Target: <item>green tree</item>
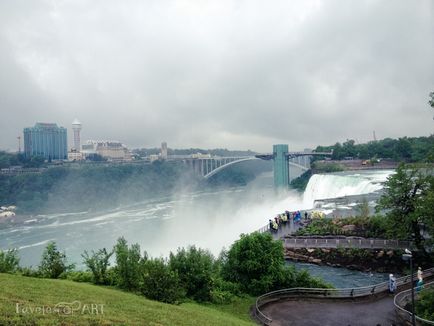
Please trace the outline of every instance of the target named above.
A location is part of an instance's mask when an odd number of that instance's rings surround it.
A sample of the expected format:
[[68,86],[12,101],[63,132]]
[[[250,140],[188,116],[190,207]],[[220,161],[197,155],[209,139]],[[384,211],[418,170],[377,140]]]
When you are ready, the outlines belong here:
[[43,277],[52,278],[58,278],[61,274],[69,271],[74,268],[74,264],[69,264],[68,266],[66,255],[65,253],[58,250],[55,242],[51,240],[46,247],[43,253],[41,263],[39,267],[39,272]]
[[267,233],[260,234],[256,232],[249,235],[244,234],[232,245],[225,258],[222,272],[225,279],[240,284],[243,290],[254,295],[267,292],[272,289],[280,275],[284,264],[283,247],[281,242],[273,240],[271,234]]
[[19,265],[19,260],[18,253],[17,249],[12,249],[10,250],[4,251],[0,250],[0,273],[12,273],[16,271],[18,269]]
[[182,285],[185,287],[187,296],[197,301],[210,301],[213,284],[214,258],[210,252],[202,249],[198,249],[194,246],[190,246],[187,250],[183,248],[178,249],[177,254],[170,253],[169,264],[172,271],[176,271],[179,276]]
[[82,255],[84,262],[88,269],[92,272],[93,276],[93,282],[96,284],[110,284],[108,275],[107,270],[110,264],[109,259],[113,255],[114,251],[109,252],[104,248],[99,250],[96,252],[92,251],[91,256],[86,250]]
[[117,243],[114,248],[114,252],[116,257],[116,264],[115,271],[117,278],[117,285],[122,288],[129,290],[138,290],[140,285],[140,265],[141,261],[140,246],[137,244],[133,244],[129,249],[127,242],[124,237],[118,239]]
[[[423,228],[432,226],[434,213],[433,197],[434,183],[434,176],[430,174],[432,170],[422,169],[402,164],[397,169],[395,174],[389,177],[385,184],[385,191],[379,202],[378,209],[387,209],[387,214],[392,224],[390,228],[396,237],[407,239],[409,238],[414,239],[416,247],[420,250],[425,253],[424,238],[421,233]],[[429,231],[432,236],[432,228]]]
[[157,259],[147,259],[143,261],[142,279],[141,292],[150,299],[170,303],[176,303],[185,296],[185,290],[182,285],[177,272],[171,269],[162,258]]

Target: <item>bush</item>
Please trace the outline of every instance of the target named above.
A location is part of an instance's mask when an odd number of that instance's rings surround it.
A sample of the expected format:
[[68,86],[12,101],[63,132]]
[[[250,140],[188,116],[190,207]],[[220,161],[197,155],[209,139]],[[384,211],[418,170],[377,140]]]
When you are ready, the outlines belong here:
[[281,274],[284,264],[283,247],[281,242],[273,240],[271,234],[267,233],[260,234],[256,232],[249,235],[242,234],[240,239],[235,242],[227,253],[226,257],[223,261],[223,265],[222,274],[224,279],[232,282],[239,283],[243,291],[253,295],[256,295],[270,291],[274,288]]
[[211,253],[202,249],[197,249],[194,245],[185,250],[184,248],[178,249],[177,254],[170,253],[169,265],[172,271],[176,271],[178,273],[181,283],[186,290],[186,295],[191,298],[197,301],[211,301],[211,292],[213,288],[214,259]]
[[419,300],[416,301],[416,305],[415,309],[418,316],[429,320],[434,321],[434,289],[430,288],[431,289],[426,289],[421,291],[420,295]]
[[116,265],[115,269],[116,277],[116,284],[120,287],[129,290],[139,290],[140,286],[140,264],[141,260],[140,247],[138,244],[133,244],[129,249],[127,243],[126,239],[122,237],[118,239],[117,243],[114,248],[114,252],[116,256]]
[[19,267],[19,259],[17,249],[13,249],[5,251],[0,250],[0,273],[14,273]]
[[109,252],[104,248],[99,250],[95,253],[93,250],[91,255],[89,256],[88,252],[84,251],[82,255],[84,262],[88,269],[92,272],[93,276],[93,282],[96,284],[104,284],[106,285],[110,283],[109,278],[107,272],[109,264],[110,266],[109,260],[112,255],[114,251]]
[[83,282],[92,283],[93,281],[93,276],[91,272],[85,271],[69,271],[71,272],[62,273],[58,278],[70,280],[76,282]]
[[176,271],[171,270],[165,263],[163,259],[155,259],[145,260],[143,263],[143,269],[141,290],[144,295],[150,299],[168,303],[178,303],[185,295],[185,290],[181,285],[179,277]]
[[58,278],[61,274],[69,271],[74,268],[74,264],[68,265],[66,256],[64,252],[63,253],[58,250],[55,242],[50,242],[45,249],[43,253],[41,263],[39,267],[39,272],[42,277],[51,278]]
[[36,270],[31,267],[21,267],[23,268],[19,268],[18,273],[22,275],[22,276],[29,277],[35,277],[40,278],[41,276],[41,275],[39,271],[40,270]]

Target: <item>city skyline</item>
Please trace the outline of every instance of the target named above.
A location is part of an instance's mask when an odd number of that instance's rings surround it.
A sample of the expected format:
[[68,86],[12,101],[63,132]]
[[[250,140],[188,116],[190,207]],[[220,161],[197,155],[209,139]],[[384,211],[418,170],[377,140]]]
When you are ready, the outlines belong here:
[[132,148],[158,147],[163,139],[173,148],[222,148],[270,152],[272,144],[288,144],[291,151],[319,145],[329,145],[351,139],[361,143],[373,140],[374,130],[378,139],[411,136],[428,136],[434,132],[433,112],[427,103],[434,86],[433,2],[425,0],[419,2],[395,1],[392,5],[384,1],[343,2],[339,1],[276,1],[271,5],[262,1],[239,2],[231,0],[194,2],[190,1],[146,3],[108,1],[101,3],[86,1],[47,2],[42,0],[24,4],[20,2],[1,2],[0,7],[0,111],[2,115],[0,129],[0,150],[18,150],[17,137],[22,136],[22,129],[40,121],[53,122],[68,129],[68,149],[72,146],[73,135],[70,122],[77,118],[83,123],[80,139],[116,139]]

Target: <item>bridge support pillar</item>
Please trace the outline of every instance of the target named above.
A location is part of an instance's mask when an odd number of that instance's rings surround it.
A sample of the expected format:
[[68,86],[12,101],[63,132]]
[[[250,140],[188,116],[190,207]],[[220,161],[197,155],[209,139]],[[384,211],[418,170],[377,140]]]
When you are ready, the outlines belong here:
[[274,184],[276,188],[289,188],[289,164],[287,155],[288,151],[288,145],[284,144],[273,145],[274,169]]

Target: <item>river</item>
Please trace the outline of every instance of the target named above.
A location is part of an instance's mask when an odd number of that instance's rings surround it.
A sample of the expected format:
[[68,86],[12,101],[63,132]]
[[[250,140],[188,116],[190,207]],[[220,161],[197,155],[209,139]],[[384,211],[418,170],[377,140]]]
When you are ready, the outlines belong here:
[[[177,193],[167,197],[141,202],[134,205],[99,213],[87,212],[38,215],[22,225],[0,230],[0,249],[18,248],[22,266],[38,266],[44,246],[50,241],[55,241],[60,249],[65,251],[70,262],[76,263],[79,268],[83,266],[81,256],[84,250],[94,250],[105,247],[112,248],[118,237],[123,236],[131,243],[137,243],[153,257],[167,257],[170,251],[175,251],[179,247],[191,245],[208,249],[217,256],[223,247],[227,248],[243,233],[248,233],[258,229],[267,223],[268,219],[281,212],[288,210],[308,209],[315,206],[329,214],[341,210],[349,211],[355,204],[350,201],[330,207],[330,202],[314,202],[327,197],[338,197],[365,194],[372,194],[382,189],[381,183],[393,171],[377,171],[361,172],[355,173],[341,173],[315,176],[311,179],[304,196],[292,191],[275,194],[271,172],[262,174],[247,186],[215,191],[191,193]],[[345,286],[373,284],[386,278],[382,274],[369,275],[365,273],[327,267],[312,266],[305,264],[296,267],[308,268],[314,275],[320,276],[336,286],[343,286],[340,280],[345,279]],[[344,193],[337,191],[346,188]],[[338,276],[344,273],[346,277]]]

